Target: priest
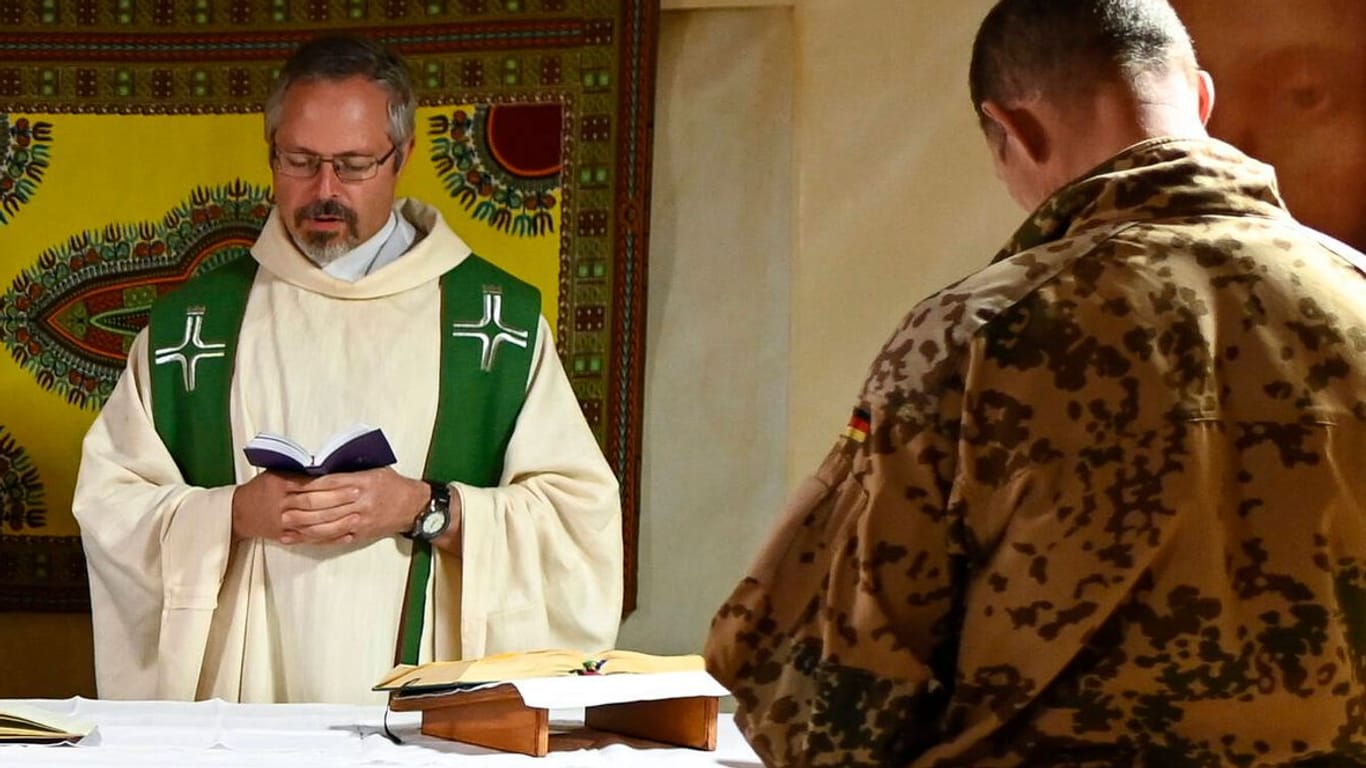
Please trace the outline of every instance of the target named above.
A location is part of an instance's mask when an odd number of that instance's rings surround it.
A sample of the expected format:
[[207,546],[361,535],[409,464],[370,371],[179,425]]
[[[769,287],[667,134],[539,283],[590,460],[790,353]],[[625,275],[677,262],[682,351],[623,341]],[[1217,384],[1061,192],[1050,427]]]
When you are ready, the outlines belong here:
[[[74,504],[89,565],[98,688],[101,697],[254,701],[364,702],[381,700],[369,687],[394,664],[557,646],[595,650],[614,645],[623,594],[619,490],[561,368],[536,289],[475,255],[431,206],[394,197],[400,173],[413,155],[415,100],[404,63],[389,51],[364,39],[325,36],[302,46],[285,65],[266,107],[265,124],[276,205],[250,254],[189,281],[154,305],[150,326],[136,337],[122,378],[85,439]],[[398,459],[392,465],[316,477],[256,469],[240,450],[258,432],[272,432],[314,448],[357,422],[380,427]]]

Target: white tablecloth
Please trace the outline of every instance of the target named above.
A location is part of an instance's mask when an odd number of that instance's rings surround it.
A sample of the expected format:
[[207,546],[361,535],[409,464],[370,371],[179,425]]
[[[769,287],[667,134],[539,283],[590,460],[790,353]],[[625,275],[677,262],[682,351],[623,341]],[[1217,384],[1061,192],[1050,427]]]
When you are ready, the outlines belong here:
[[[227,703],[217,700],[193,703],[152,701],[122,702],[77,698],[65,700],[21,700],[26,703],[96,723],[96,731],[76,745],[0,745],[0,768],[26,768],[30,766],[99,766],[109,768],[197,768],[201,766],[248,766],[255,768],[337,768],[347,766],[523,766],[592,768],[610,766],[761,768],[761,764],[744,741],[727,713],[720,716],[717,751],[710,752],[681,748],[645,748],[618,743],[566,752],[552,752],[543,759],[504,753],[424,736],[419,731],[420,713],[388,713],[388,726],[404,743],[395,746],[383,733],[384,707],[301,704],[264,705]],[[552,724],[572,725],[582,720],[582,711],[551,711]]]

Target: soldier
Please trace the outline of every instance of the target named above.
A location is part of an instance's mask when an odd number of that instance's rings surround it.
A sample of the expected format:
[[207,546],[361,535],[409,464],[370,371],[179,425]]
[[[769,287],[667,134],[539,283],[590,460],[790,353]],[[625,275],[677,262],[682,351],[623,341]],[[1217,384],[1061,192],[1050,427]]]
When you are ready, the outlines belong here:
[[736,694],[740,727],[768,766],[1253,766],[1366,764],[1366,502],[1359,479],[1366,474],[1366,258],[1295,222],[1281,202],[1272,169],[1205,134],[1214,92],[1167,0],[1001,0],[985,18],[973,47],[971,94],[998,175],[1030,217],[986,268],[915,305],[874,362],[847,428],[815,475],[800,488],[764,551],[713,621],[707,649],[709,668]]

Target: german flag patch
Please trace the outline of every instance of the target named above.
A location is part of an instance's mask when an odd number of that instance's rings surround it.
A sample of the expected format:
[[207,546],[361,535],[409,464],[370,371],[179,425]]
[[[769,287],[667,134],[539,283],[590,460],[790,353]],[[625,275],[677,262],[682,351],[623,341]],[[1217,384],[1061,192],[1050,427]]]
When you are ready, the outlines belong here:
[[862,443],[866,440],[870,427],[870,414],[866,409],[860,408],[854,408],[850,421],[843,432],[843,436],[858,443]]

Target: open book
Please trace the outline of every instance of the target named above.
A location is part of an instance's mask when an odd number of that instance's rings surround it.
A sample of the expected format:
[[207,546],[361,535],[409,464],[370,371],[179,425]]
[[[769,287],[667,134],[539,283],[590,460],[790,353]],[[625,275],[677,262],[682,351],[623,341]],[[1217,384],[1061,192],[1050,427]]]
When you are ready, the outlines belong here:
[[53,742],[78,740],[90,733],[94,726],[76,719],[33,706],[12,702],[0,709],[0,742]]
[[388,441],[381,429],[362,424],[356,424],[330,437],[316,452],[311,454],[306,448],[291,439],[271,433],[260,433],[247,442],[242,450],[251,464],[265,469],[301,473],[317,476],[338,472],[351,472],[387,466],[395,463],[396,458]]
[[503,653],[477,659],[428,663],[420,666],[398,665],[372,689],[378,691],[394,691],[403,694],[428,694],[469,690],[497,683],[540,678],[585,675],[637,674],[704,671],[704,661],[700,655],[663,656],[624,650],[609,650],[594,654],[561,649]]
[[[701,655],[662,656],[614,649],[594,654],[559,649],[499,654],[478,659],[400,666],[391,671],[373,690],[389,692],[389,707],[396,712],[422,711],[422,734],[521,754],[544,756],[558,740],[557,749],[579,749],[600,739],[603,732],[706,750],[716,749],[719,699],[728,692],[706,672]],[[552,733],[549,712],[556,709],[583,708],[585,728],[599,736]]]

